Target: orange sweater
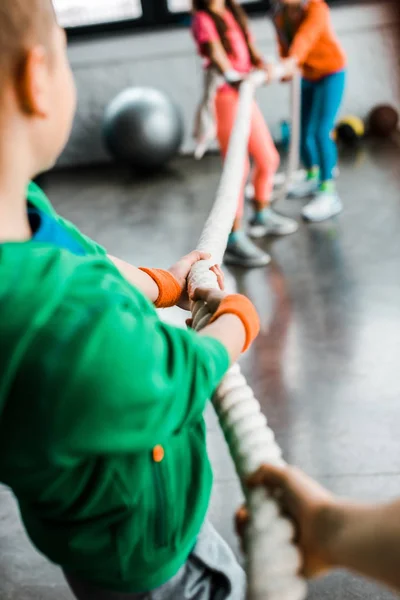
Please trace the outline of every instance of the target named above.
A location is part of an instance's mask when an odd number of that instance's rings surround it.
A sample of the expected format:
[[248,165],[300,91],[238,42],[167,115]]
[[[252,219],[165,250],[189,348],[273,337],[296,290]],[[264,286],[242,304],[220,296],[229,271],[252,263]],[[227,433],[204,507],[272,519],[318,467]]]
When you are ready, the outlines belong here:
[[284,8],[280,8],[274,16],[274,23],[277,31],[281,57],[295,57],[301,67],[305,78],[311,80],[317,80],[333,73],[343,70],[346,66],[346,56],[334,32],[331,24],[329,7],[324,0],[307,0],[298,23],[291,23],[294,33],[293,41],[289,39],[286,24]]

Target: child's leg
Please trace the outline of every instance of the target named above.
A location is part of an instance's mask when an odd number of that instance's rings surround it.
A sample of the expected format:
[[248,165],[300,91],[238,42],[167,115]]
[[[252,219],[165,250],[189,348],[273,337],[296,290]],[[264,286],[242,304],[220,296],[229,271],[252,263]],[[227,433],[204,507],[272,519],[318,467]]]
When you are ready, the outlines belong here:
[[[215,102],[217,126],[217,135],[222,156],[225,159],[228,150],[231,134],[235,123],[239,97],[237,90],[227,90],[217,93]],[[234,227],[234,231],[240,228],[243,215],[244,205],[244,192],[250,169],[250,165],[249,158],[247,157],[242,185],[239,191],[237,213]]]
[[103,590],[90,583],[86,583],[71,575],[64,573],[65,577],[72,592],[77,600],[152,600],[151,592],[147,593],[133,594],[125,594]]
[[116,592],[104,591],[93,585],[84,583],[71,576],[65,576],[77,600],[176,600],[186,598],[196,600],[245,600],[246,592],[246,578],[243,570],[238,563],[232,551],[212,526],[206,521],[199,535],[195,548],[185,564],[173,578],[161,587],[146,593],[123,594]]
[[316,198],[302,209],[303,219],[313,222],[320,222],[339,214],[343,208],[341,201],[337,193],[334,178],[334,174],[337,161],[337,152],[336,145],[332,138],[332,133],[339,108],[342,101],[345,85],[345,72],[340,72],[327,77],[319,83],[318,94],[318,119],[317,142],[321,159],[321,184]]
[[[238,205],[235,223],[229,241],[227,251],[224,258],[225,263],[249,268],[265,266],[271,261],[270,257],[251,242],[242,230],[242,221],[244,206],[244,192],[250,168],[249,158],[247,156],[244,175],[238,198]],[[239,96],[237,90],[223,90],[217,94],[215,103],[217,124],[217,134],[222,156],[225,157],[228,150],[231,134],[235,123]]]
[[250,232],[253,237],[261,237],[267,234],[284,235],[294,233],[298,227],[296,222],[276,213],[270,209],[269,205],[274,183],[274,176],[278,169],[280,161],[280,157],[258,105],[254,102],[252,113],[251,131],[249,141],[249,152],[254,160],[253,183],[255,192],[254,199],[254,207],[255,213],[250,225]]
[[262,209],[269,205],[274,183],[274,176],[279,167],[280,161],[280,157],[263,116],[257,104],[254,101],[252,112],[252,118],[249,142],[249,152],[254,161],[253,179],[254,193],[254,202]]
[[318,82],[313,82],[303,79],[302,83],[301,98],[301,157],[304,165],[311,176],[312,171],[318,168],[320,160],[318,147],[316,138],[318,121],[318,111],[319,107],[317,101]]
[[332,138],[332,133],[334,129],[335,123],[343,98],[345,87],[345,72],[343,72],[333,74],[325,78],[320,84],[318,103],[318,125],[316,138],[319,151],[320,161],[321,177],[322,185],[329,182],[333,184],[334,176],[334,172],[337,165],[337,149],[336,144]]
[[[202,600],[246,600],[246,576],[229,546],[210,523],[206,521],[197,539],[196,545],[188,561],[189,576],[185,589],[192,591],[192,595],[183,593],[173,598],[190,598]],[[202,594],[203,582],[204,575],[200,577],[202,570],[206,575],[206,580],[211,580],[210,594]],[[197,593],[191,590],[196,590],[193,581],[197,583]],[[192,574],[193,582],[189,579]]]
[[302,162],[307,171],[307,176],[306,181],[291,186],[289,190],[289,196],[295,198],[303,198],[311,195],[317,190],[319,181],[319,165],[320,161],[318,147],[316,138],[318,118],[318,109],[317,98],[318,82],[313,82],[303,79],[301,91],[301,139],[300,146]]

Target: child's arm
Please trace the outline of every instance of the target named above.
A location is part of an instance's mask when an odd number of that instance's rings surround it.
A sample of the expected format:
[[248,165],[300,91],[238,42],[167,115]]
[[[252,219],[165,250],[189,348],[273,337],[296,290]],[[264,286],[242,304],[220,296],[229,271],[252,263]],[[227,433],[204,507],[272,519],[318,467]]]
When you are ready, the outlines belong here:
[[[170,306],[178,305],[183,308],[188,308],[188,301],[186,291],[186,281],[191,269],[196,262],[209,259],[210,255],[206,253],[197,251],[193,251],[181,259],[166,272],[159,272],[160,277],[157,276],[157,270],[147,269],[140,269],[120,259],[110,256],[108,257],[115,265],[128,282],[138,289],[154,304],[158,307],[163,308]],[[224,286],[224,278],[222,272],[219,267],[215,265],[211,269],[217,277],[219,284],[222,290]]]
[[261,53],[256,46],[253,38],[251,36],[248,42],[252,65],[256,67],[257,68],[262,69],[265,65],[265,61]]
[[200,332],[199,335],[213,338],[220,341],[224,346],[228,352],[231,364],[235,363],[237,361],[246,345],[246,330],[240,318],[233,314],[225,314],[220,316],[217,320],[209,325]]
[[[162,323],[143,298],[117,277],[105,262],[81,263],[65,291],[67,296],[47,324],[38,334],[35,345],[35,357],[39,357],[41,368],[50,363],[52,367],[45,381],[49,394],[58,400],[49,407],[48,416],[55,444],[70,456],[111,452],[135,452],[162,443],[188,423],[197,423],[207,403],[232,362],[257,333],[258,321],[255,311],[250,302],[240,297],[232,302],[232,296],[222,300],[215,322],[203,330],[201,335]],[[63,359],[54,363],[52,340],[57,344],[56,352],[63,352]]]
[[205,45],[205,52],[210,60],[213,66],[222,74],[229,80],[229,73],[232,72],[232,66],[228,56],[220,40],[218,39],[213,41],[212,41]]
[[[285,512],[291,516],[297,525],[300,544],[304,559],[304,572],[306,576],[312,577],[332,568],[346,568],[360,574],[380,581],[400,591],[400,501],[382,505],[364,505],[353,503],[336,498],[314,481],[297,469],[290,467],[284,468],[264,467],[248,483],[253,486],[265,485],[269,492],[276,492]],[[238,513],[238,526],[241,531],[247,517],[243,510]]]
[[306,60],[309,54],[322,32],[329,18],[329,8],[325,2],[319,3],[311,3],[306,17],[304,21],[300,26],[290,47],[288,57],[295,59],[298,65],[301,66]]
[[342,523],[337,534],[332,536],[329,550],[336,565],[355,571],[362,575],[378,580],[400,591],[400,500],[384,505],[367,506],[343,502],[338,502],[331,515]]
[[281,40],[277,34],[277,38],[278,50],[280,58],[283,59],[288,57],[288,51],[283,44]]
[[115,265],[128,282],[138,289],[155,305],[160,292],[159,288],[156,282],[146,273],[124,261],[115,257],[109,255],[108,257]]
[[221,42],[218,32],[212,19],[208,14],[202,13],[197,13],[194,18],[192,28],[193,34],[199,46],[202,50],[202,54],[208,58],[213,66],[229,81],[230,77],[234,74],[230,60]]
[[250,54],[251,61],[252,65],[257,68],[261,69],[265,66],[265,62],[262,54],[257,47],[255,38],[250,28],[247,31],[247,42]]
[[196,289],[192,300],[205,302],[209,310],[213,315],[209,325],[200,332],[200,335],[211,336],[220,341],[226,348],[230,356],[231,362],[236,362],[242,352],[247,349],[258,334],[259,330],[259,320],[254,308],[250,301],[245,297],[237,294],[229,295],[220,290],[210,289]]
[[[232,71],[232,66],[229,57],[222,44],[218,35],[210,27],[210,31],[208,33],[208,39],[202,43],[204,53],[209,59],[213,65],[220,73],[224,75],[229,83],[229,72]],[[254,38],[251,32],[249,31],[247,41],[252,65],[258,68],[263,68],[264,62],[262,55],[256,47]]]

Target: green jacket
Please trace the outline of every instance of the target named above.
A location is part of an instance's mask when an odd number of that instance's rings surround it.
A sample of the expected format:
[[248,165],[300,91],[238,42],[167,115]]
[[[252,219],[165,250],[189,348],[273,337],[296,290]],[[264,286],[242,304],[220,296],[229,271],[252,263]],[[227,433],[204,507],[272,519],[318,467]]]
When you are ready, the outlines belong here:
[[[179,570],[191,552],[207,511],[213,479],[206,451],[203,411],[208,400],[228,368],[229,356],[220,342],[162,323],[151,303],[122,277],[101,248],[55,214],[44,194],[33,183],[28,189],[28,201],[57,218],[86,249],[89,256],[81,258],[50,244],[10,243],[0,245],[0,480],[14,491],[27,532],[36,547],[52,561],[85,580],[111,590],[126,592],[148,591],[166,582]],[[161,462],[153,461],[153,448],[161,444],[166,454]]]

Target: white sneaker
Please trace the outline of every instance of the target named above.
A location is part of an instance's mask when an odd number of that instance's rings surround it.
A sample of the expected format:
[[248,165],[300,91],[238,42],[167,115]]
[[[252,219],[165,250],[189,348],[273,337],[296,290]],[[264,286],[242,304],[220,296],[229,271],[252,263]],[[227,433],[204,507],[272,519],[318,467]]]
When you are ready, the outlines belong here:
[[303,219],[310,222],[321,222],[330,218],[340,213],[343,209],[342,203],[337,193],[323,192],[319,192],[316,197],[303,208],[302,213]]
[[318,191],[319,183],[320,183],[318,179],[308,179],[301,182],[295,182],[289,185],[287,197],[291,199],[302,199],[314,195]]
[[279,214],[270,208],[269,208],[260,213],[256,214],[250,222],[249,227],[249,233],[252,238],[259,238],[268,235],[272,235],[283,236],[295,233],[298,229],[298,223],[292,219]]

